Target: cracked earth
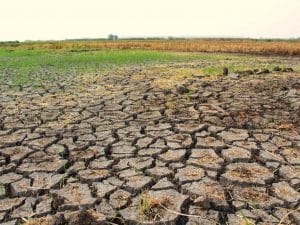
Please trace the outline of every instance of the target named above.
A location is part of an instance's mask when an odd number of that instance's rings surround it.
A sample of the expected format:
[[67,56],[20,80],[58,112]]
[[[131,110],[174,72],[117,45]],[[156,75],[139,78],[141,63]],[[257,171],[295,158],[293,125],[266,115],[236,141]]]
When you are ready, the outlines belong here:
[[230,225],[249,224],[269,225],[276,224],[300,224],[300,212],[296,211],[300,200],[300,86],[299,75],[295,72],[246,75],[238,78],[221,76],[213,79],[196,75],[184,81],[183,87],[164,89],[155,85],[163,77],[141,71],[133,70],[124,75],[90,76],[93,82],[80,84],[71,78],[43,87],[25,86],[13,91],[6,85],[1,85],[0,111],[0,224],[13,225],[35,217],[38,224],[189,224],[226,224]]

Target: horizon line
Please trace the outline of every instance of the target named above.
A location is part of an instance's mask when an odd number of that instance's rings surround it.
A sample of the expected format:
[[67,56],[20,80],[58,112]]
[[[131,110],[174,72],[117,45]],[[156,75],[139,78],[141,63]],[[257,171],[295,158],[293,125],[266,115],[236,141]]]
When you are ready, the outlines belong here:
[[116,40],[124,40],[145,39],[164,39],[168,40],[177,39],[187,39],[185,40],[192,39],[239,39],[260,40],[296,40],[300,39],[300,36],[296,37],[281,38],[279,37],[249,37],[241,36],[223,35],[201,36],[174,36],[170,35],[166,36],[165,35],[161,36],[119,36],[116,34],[110,34],[106,37],[94,37],[96,38],[90,37],[71,38],[59,39],[34,39],[20,40],[16,39],[12,40],[0,40],[0,44],[2,42],[18,42],[22,43],[29,42],[37,42],[58,41],[74,41],[79,40],[77,41],[84,40],[112,40],[107,37],[110,35],[118,36]]

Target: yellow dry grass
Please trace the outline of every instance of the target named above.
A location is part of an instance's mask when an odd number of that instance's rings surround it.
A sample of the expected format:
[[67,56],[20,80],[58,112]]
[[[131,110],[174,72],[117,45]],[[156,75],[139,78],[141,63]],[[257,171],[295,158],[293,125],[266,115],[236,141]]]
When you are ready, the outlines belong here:
[[227,40],[217,39],[192,39],[188,40],[129,40],[107,41],[73,41],[51,42],[44,42],[24,43],[18,47],[25,48],[36,49],[40,48],[49,49],[97,49],[101,48],[124,49],[138,49],[161,50],[168,51],[191,52],[215,52],[238,53],[246,53],[270,55],[285,55],[293,56],[300,55],[300,41],[261,41],[245,39],[244,40],[236,39]]
[[23,225],[49,225],[53,224],[53,218],[51,218],[50,216],[48,217],[39,218],[35,219],[31,219],[24,223]]

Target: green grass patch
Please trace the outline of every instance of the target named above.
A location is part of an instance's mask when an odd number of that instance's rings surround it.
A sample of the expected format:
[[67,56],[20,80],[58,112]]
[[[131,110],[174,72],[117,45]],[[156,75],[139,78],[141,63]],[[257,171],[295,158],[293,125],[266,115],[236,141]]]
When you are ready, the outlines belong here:
[[107,49],[92,51],[88,51],[82,50],[78,51],[66,50],[47,50],[43,49],[37,50],[29,50],[0,48],[0,79],[7,79],[14,85],[18,85],[38,82],[39,78],[49,76],[54,73],[60,73],[61,76],[71,73],[75,75],[79,73],[97,72],[116,67],[135,65],[163,63],[177,61],[187,61],[195,57],[193,55],[144,50],[119,50]]
[[222,74],[222,69],[224,66],[228,67],[230,72],[247,69],[262,68],[272,69],[275,65],[271,60],[261,60],[256,56],[233,54],[205,53],[183,53],[160,51],[129,49],[102,49],[98,50],[88,49],[33,49],[33,50],[9,47],[0,47],[0,83],[8,83],[14,86],[30,84],[35,85],[43,84],[45,80],[50,82],[57,77],[61,77],[66,75],[75,77],[80,74],[95,73],[106,71],[110,71],[117,68],[119,69],[128,66],[154,65],[159,64],[166,64],[166,69],[170,70],[169,63],[182,62],[188,64],[192,62],[200,63],[198,67],[188,67],[183,68],[197,71],[201,70],[204,75],[217,75]]

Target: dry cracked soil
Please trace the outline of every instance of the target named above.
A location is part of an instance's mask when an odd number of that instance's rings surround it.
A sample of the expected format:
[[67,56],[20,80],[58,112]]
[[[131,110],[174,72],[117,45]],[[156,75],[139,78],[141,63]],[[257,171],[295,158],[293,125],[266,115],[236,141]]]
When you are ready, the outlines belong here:
[[298,72],[278,72],[224,76],[213,79],[195,75],[176,87],[164,89],[154,85],[159,76],[134,69],[122,75],[89,76],[87,83],[70,78],[56,84],[34,88],[29,85],[13,91],[8,85],[1,85],[0,107],[0,225],[17,225],[27,220],[32,224],[58,225],[63,224],[169,224],[205,225],[226,224],[230,225],[251,224],[267,225],[284,224],[300,224],[299,202],[300,198],[300,81]]

